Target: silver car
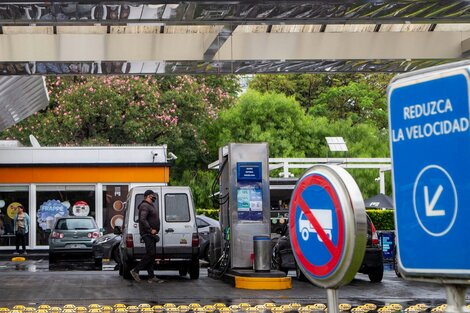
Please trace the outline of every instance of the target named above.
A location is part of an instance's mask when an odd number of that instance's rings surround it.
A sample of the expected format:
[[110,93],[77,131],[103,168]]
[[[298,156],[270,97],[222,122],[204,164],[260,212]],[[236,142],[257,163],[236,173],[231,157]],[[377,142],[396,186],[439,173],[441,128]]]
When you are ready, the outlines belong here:
[[93,217],[87,217],[70,216],[68,217],[62,217],[57,219],[49,237],[49,263],[51,264],[55,263],[60,259],[75,259],[92,261],[92,246],[94,241],[102,235],[102,230],[97,225]]
[[204,215],[196,215],[196,222],[198,230],[200,241],[200,249],[199,258],[204,260],[209,261],[209,239],[210,227],[217,227],[220,231],[220,225],[219,221]]

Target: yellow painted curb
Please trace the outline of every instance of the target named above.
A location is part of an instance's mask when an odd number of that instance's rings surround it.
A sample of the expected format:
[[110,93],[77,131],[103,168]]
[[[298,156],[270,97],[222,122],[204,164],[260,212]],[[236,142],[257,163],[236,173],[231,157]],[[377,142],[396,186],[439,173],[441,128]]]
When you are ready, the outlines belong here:
[[11,260],[11,261],[16,262],[22,262],[26,260],[26,258],[24,257],[13,257]]
[[272,278],[260,277],[247,277],[235,276],[235,288],[244,289],[267,290],[279,290],[288,289],[292,288],[292,282],[291,277]]

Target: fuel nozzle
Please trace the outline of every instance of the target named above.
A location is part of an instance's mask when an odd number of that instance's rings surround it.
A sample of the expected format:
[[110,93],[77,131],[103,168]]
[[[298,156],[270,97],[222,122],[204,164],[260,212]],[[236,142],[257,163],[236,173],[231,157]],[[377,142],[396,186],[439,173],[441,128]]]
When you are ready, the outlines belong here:
[[230,227],[226,227],[224,230],[224,240],[229,241],[230,239]]

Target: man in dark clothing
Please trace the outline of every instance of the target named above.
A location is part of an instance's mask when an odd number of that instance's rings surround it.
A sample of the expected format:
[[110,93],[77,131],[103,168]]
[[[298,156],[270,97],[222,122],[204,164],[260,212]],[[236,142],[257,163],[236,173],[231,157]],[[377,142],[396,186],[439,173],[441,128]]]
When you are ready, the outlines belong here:
[[138,208],[139,212],[139,223],[140,235],[145,244],[146,254],[133,270],[131,270],[131,274],[135,281],[139,281],[141,280],[139,276],[139,271],[146,269],[148,272],[149,277],[148,282],[151,283],[153,282],[160,283],[164,281],[155,277],[154,272],[154,267],[156,255],[156,244],[158,240],[157,234],[160,229],[160,221],[158,208],[154,206],[154,204],[157,198],[156,194],[151,190],[147,190],[144,194],[144,199]]

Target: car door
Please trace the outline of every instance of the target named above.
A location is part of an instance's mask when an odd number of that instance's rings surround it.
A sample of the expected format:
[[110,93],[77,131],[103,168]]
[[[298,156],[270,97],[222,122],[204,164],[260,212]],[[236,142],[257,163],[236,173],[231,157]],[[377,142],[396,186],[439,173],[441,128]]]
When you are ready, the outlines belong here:
[[163,187],[162,190],[163,212],[162,217],[162,238],[164,258],[191,258],[192,252],[192,240],[193,233],[197,233],[194,212],[191,195],[190,194],[188,188],[174,187]]

